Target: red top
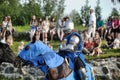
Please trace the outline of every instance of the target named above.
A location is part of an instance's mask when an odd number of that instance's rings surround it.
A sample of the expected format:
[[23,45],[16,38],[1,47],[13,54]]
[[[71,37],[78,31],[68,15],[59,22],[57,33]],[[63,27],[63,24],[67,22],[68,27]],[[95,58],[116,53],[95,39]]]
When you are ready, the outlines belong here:
[[119,20],[116,19],[114,20],[113,21],[114,28],[117,28],[119,25]]
[[93,47],[94,46],[94,42],[88,43],[89,42],[85,43],[86,48],[89,49]]

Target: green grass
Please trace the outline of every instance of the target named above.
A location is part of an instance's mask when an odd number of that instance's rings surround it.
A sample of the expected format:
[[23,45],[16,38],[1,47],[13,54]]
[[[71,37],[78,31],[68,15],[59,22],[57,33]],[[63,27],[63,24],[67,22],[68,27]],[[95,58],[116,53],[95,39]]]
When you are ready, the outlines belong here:
[[82,31],[87,29],[88,28],[84,26],[84,27],[80,25],[81,26],[75,26],[75,30],[77,30],[78,32],[78,30]]
[[[24,25],[26,26],[14,26],[15,31],[18,32],[25,32],[30,30],[30,26],[28,25]],[[84,27],[80,25],[81,26],[75,26],[75,30],[84,30],[88,28],[86,27]]]
[[11,47],[11,48],[15,54],[16,56],[18,53],[18,46],[19,46],[21,41],[22,41],[26,44],[25,45],[30,41],[22,40],[20,41],[14,41],[12,46]]
[[16,26],[12,27],[14,28],[16,32],[26,32],[30,30],[30,26],[26,25],[27,26]]
[[0,80],[22,80],[22,78],[7,78],[3,75],[0,75]]
[[104,58],[113,57],[118,57],[119,56],[120,58],[120,49],[102,49],[104,53],[102,55],[101,53],[99,57],[97,56],[89,56],[85,55],[85,58],[89,60],[90,59],[97,59],[102,58],[100,59]]
[[[103,58],[115,56],[120,56],[120,49],[102,49],[104,53],[105,54],[101,54],[99,57],[95,56],[89,56],[85,55],[85,58],[88,59],[92,59]],[[17,56],[17,51],[18,45],[19,45],[21,41],[24,41],[26,45],[29,41],[27,41],[23,39],[23,40],[16,41],[15,40],[13,44],[15,45],[11,46],[12,49]],[[16,26],[14,27],[17,32],[27,32],[28,31],[30,27],[28,26]],[[50,41],[51,45],[53,46],[54,50],[57,50],[60,43],[59,41]],[[87,27],[77,26],[76,25],[75,30],[83,30],[87,29]],[[102,40],[102,45],[103,45],[107,42],[105,40]]]

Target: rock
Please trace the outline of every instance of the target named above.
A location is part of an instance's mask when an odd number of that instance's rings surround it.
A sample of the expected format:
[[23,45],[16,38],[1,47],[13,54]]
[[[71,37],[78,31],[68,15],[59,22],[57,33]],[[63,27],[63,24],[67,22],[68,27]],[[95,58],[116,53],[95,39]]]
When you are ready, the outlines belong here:
[[109,72],[108,68],[107,67],[103,67],[102,70],[104,74],[108,74]]
[[120,70],[120,63],[116,63],[117,66]]
[[29,76],[25,76],[24,79],[25,80],[34,80]]
[[0,67],[0,72],[1,72],[5,69],[3,67]]
[[3,67],[7,67],[8,64],[6,63],[2,63],[1,67],[2,66]]
[[12,67],[8,67],[5,69],[5,73],[8,73],[6,74],[10,73],[14,73],[14,68]]
[[[89,65],[90,63],[93,67],[95,74],[96,80],[120,80],[120,62],[117,60],[120,60],[120,57],[117,57],[118,58],[114,59],[116,57],[114,57],[110,58],[101,59],[93,60],[89,60]],[[23,68],[27,73],[26,75],[20,74],[19,70],[18,72],[19,69],[14,67],[12,64],[8,63],[2,63],[0,66],[0,75],[3,75],[1,76],[0,77],[6,77],[8,79],[10,78],[12,80],[20,79],[21,80],[44,80],[44,75],[43,73],[40,69],[36,68],[32,67],[34,66],[27,65],[29,66],[24,66]]]
[[120,58],[117,58],[117,61],[120,62]]
[[41,79],[37,79],[40,80],[44,80],[44,77],[39,78]]
[[99,67],[93,67],[95,74],[96,75],[103,75],[103,73],[101,69],[103,68]]

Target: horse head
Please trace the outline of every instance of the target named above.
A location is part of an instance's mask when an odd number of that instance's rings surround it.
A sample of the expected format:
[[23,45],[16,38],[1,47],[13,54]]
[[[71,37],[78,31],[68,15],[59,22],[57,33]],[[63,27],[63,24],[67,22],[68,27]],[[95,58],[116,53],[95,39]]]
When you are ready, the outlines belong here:
[[5,62],[14,63],[15,61],[15,55],[11,49],[8,44],[4,43],[1,43],[0,41],[0,63]]

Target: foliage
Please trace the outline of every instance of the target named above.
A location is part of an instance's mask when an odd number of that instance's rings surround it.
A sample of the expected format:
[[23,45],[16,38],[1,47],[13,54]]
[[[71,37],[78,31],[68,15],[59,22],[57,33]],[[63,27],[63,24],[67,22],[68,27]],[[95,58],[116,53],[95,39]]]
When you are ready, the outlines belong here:
[[32,16],[35,15],[37,17],[42,17],[41,4],[40,0],[39,2],[34,2],[37,0],[29,0],[29,2],[27,4],[26,2],[23,4],[21,5],[23,5],[21,15],[23,15],[26,20],[27,23],[30,22]]
[[0,80],[22,80],[21,76],[20,78],[6,78],[4,75],[0,75]]
[[57,19],[62,15],[63,15],[65,4],[64,6],[64,1],[66,0],[43,0],[43,15],[45,16],[49,16],[53,17],[53,16],[57,18]]
[[111,0],[111,2],[115,5],[117,4],[115,3],[120,3],[120,0]]
[[100,4],[100,0],[97,0],[96,4],[97,2],[97,6],[95,8],[95,12],[97,18],[100,14],[101,16],[101,9]]
[[0,12],[1,10],[0,15],[0,19],[2,22],[2,18],[6,15],[8,15],[12,16],[13,21],[15,21],[15,20],[19,14],[20,12],[20,7],[19,0],[1,0],[0,3]]
[[89,16],[89,11],[91,7],[92,6],[87,5],[90,3],[88,2],[90,1],[86,0],[86,4],[83,6],[82,5],[81,11],[81,15],[80,15],[83,22],[85,19],[86,22],[86,26],[88,24]]
[[0,16],[1,22],[3,17],[3,16],[8,15],[10,15],[12,19],[12,23],[15,25],[23,25],[21,26],[28,24],[29,24],[30,21],[32,16],[35,15],[37,18],[42,17],[42,18],[46,15],[51,16],[55,15],[53,16],[57,18],[57,19],[63,14],[65,5],[64,6],[64,1],[66,0],[25,0],[23,3],[22,0],[1,0],[0,3]]
[[16,32],[28,32],[30,30],[30,26],[26,25],[27,26],[16,26],[12,27],[14,28]]
[[111,14],[111,16],[120,16],[120,15],[117,9],[115,8],[113,8]]
[[53,15],[56,16],[56,20],[58,20],[63,14],[65,8],[64,1],[66,0],[59,0],[57,4],[57,6],[58,6]]
[[72,10],[70,14],[70,17],[72,21],[73,21],[75,25],[80,25],[80,21],[81,19],[79,14],[76,10]]

